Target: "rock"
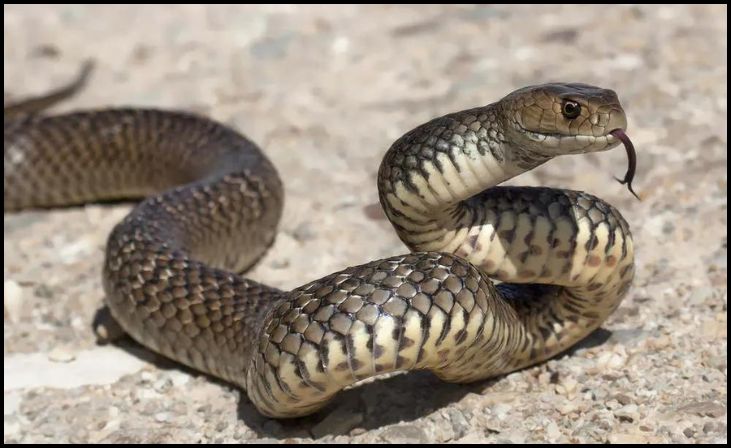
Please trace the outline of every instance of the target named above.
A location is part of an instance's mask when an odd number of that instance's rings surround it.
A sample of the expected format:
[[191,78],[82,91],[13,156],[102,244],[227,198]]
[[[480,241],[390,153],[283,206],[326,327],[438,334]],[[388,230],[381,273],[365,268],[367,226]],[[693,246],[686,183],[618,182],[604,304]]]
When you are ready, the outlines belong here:
[[604,374],[613,370],[620,369],[626,364],[627,356],[623,346],[620,345],[613,347],[612,351],[604,351],[596,358],[594,367],[587,370],[593,374]]
[[108,307],[104,305],[95,315],[92,325],[98,344],[107,344],[118,341],[127,335],[126,333],[119,323],[113,317]]
[[687,414],[697,415],[703,417],[711,417],[716,418],[721,417],[726,414],[727,410],[726,407],[721,404],[711,401],[704,401],[687,404],[677,409],[677,412]]
[[561,393],[565,395],[573,395],[577,390],[578,383],[573,377],[567,376],[562,378],[560,383],[557,387],[557,392]]
[[625,394],[620,393],[615,395],[614,396],[613,398],[617,400],[620,404],[625,405],[626,405],[630,404],[633,400],[631,397]]
[[651,348],[655,350],[661,350],[668,347],[672,344],[672,340],[668,335],[664,335],[656,338],[652,338],[647,341],[647,345]]
[[59,346],[52,349],[48,354],[48,360],[55,362],[62,362],[67,363],[73,361],[75,358],[75,354],[67,347],[63,346]]
[[292,235],[297,241],[302,242],[314,239],[317,235],[317,232],[316,232],[312,222],[304,221],[297,226],[292,233]]
[[189,383],[191,379],[191,375],[184,372],[178,371],[170,371],[169,374],[171,380],[174,387],[180,387],[185,385]]
[[537,380],[538,378],[538,383],[542,386],[547,386],[547,385],[552,383],[551,379],[554,375],[550,372],[546,371],[539,373]]
[[596,368],[600,371],[606,369],[607,366],[612,356],[612,353],[608,351],[604,351],[597,357],[595,361],[596,363]]
[[715,289],[708,286],[701,286],[693,289],[689,296],[687,300],[688,304],[697,306],[701,306],[713,298],[714,293]]
[[561,436],[561,432],[557,425],[554,421],[550,421],[546,427],[545,431],[547,437],[550,442],[554,442],[558,440]]
[[613,411],[614,415],[621,421],[632,423],[638,421],[640,416],[637,404],[629,404]]
[[394,444],[407,444],[420,443],[422,444],[429,443],[429,438],[422,428],[411,424],[402,424],[404,425],[393,426],[388,428],[382,432],[380,436],[383,442]]
[[702,325],[702,333],[705,338],[709,340],[714,340],[721,339],[725,340],[727,335],[727,323],[724,315],[721,319],[707,319]]
[[504,420],[508,413],[512,408],[509,404],[499,403],[492,407],[492,410],[495,416],[496,417],[500,420]]
[[626,354],[620,353],[614,353],[610,359],[609,363],[606,365],[610,369],[614,369],[614,370],[622,368],[626,364],[627,358]]
[[171,420],[172,416],[169,412],[161,412],[156,414],[155,414],[154,418],[156,422],[161,423],[167,422]]
[[152,384],[153,389],[159,393],[164,393],[171,389],[173,385],[172,379],[168,378],[161,378],[157,380]]
[[270,263],[271,268],[276,269],[285,269],[289,267],[290,265],[290,260],[287,258],[282,258],[284,259],[272,260]]
[[15,323],[20,322],[24,299],[24,290],[18,283],[12,280],[6,280],[4,283],[4,315],[10,322]]
[[39,283],[34,290],[34,295],[38,297],[46,299],[50,299],[53,298],[53,290],[49,286],[44,283]]
[[457,409],[453,408],[449,408],[446,412],[451,422],[454,433],[454,439],[458,439],[464,436],[471,428],[468,420],[462,412]]
[[579,409],[578,405],[571,401],[565,401],[564,403],[560,404],[557,408],[557,409],[561,415],[566,415],[571,413]]

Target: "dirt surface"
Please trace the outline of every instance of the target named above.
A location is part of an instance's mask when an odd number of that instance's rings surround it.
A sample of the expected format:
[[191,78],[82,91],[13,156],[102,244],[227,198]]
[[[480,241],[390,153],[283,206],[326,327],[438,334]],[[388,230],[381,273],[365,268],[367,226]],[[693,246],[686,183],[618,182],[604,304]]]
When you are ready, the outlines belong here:
[[131,205],[93,205],[49,212],[4,215],[4,442],[12,442],[444,442],[727,442],[727,6],[258,6],[4,6],[4,90],[15,98],[42,92],[71,80],[84,60],[93,57],[97,67],[86,90],[54,111],[125,105],[190,109],[234,125],[261,145],[279,169],[286,185],[286,205],[276,244],[249,276],[281,288],[292,288],[345,267],[407,251],[378,210],[375,176],[383,153],[396,138],[431,117],[492,102],[521,86],[552,81],[577,81],[616,89],[629,116],[629,133],[638,151],[637,200],[611,177],[625,174],[625,151],[559,158],[509,183],[557,186],[593,192],[619,208],[633,229],[638,267],[636,281],[627,299],[603,327],[575,350],[538,366],[491,381],[468,385],[445,384],[426,371],[395,375],[342,393],[330,407],[306,419],[278,421],[261,417],[240,390],[166,361],[133,343],[99,347],[91,325],[104,299],[100,278],[106,236]]

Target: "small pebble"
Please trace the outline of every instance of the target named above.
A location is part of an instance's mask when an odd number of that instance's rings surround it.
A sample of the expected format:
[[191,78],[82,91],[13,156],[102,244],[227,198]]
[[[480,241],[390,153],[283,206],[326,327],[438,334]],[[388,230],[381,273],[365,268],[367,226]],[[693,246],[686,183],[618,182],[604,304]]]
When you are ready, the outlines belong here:
[[185,385],[189,383],[192,377],[187,373],[179,371],[172,371],[169,372],[172,383],[174,387],[180,387]]
[[656,350],[660,350],[670,346],[672,344],[672,340],[669,336],[666,335],[648,340],[648,345],[652,348]]
[[511,409],[512,408],[510,405],[501,403],[492,407],[493,414],[500,420],[501,420],[505,419],[508,413]]
[[623,405],[627,405],[631,403],[633,399],[629,396],[625,394],[620,393],[615,395],[614,394],[614,399],[616,399],[619,403]]
[[559,386],[562,390],[562,393],[566,395],[573,395],[577,390],[578,382],[572,377],[568,377],[563,378]]
[[155,414],[154,418],[157,422],[161,423],[170,421],[172,416],[169,412],[162,412]]
[[678,412],[696,415],[703,417],[710,417],[717,418],[726,414],[726,407],[721,404],[711,401],[703,401],[701,402],[696,402],[683,406],[678,409]]
[[161,378],[154,382],[153,387],[153,389],[160,393],[164,393],[168,391],[172,387],[173,383],[171,379],[169,378]]
[[48,354],[48,358],[50,361],[67,363],[73,361],[75,358],[75,353],[69,348],[65,346],[57,346],[51,350]]
[[314,239],[317,235],[316,231],[312,223],[313,222],[306,221],[299,224],[295,229],[291,235],[298,241],[302,242]]
[[561,435],[561,433],[557,425],[554,421],[550,421],[547,426],[546,429],[546,434],[550,442],[551,441],[556,441]]
[[567,401],[560,405],[559,405],[557,409],[561,415],[566,415],[571,413],[579,409],[577,405],[573,402],[569,401]]
[[20,321],[24,300],[24,290],[18,283],[12,280],[6,280],[4,283],[4,315],[9,321],[14,323]]
[[429,442],[429,438],[422,428],[413,424],[401,424],[401,425],[389,427],[381,433],[381,441],[393,444],[410,444],[417,443],[424,444]]
[[621,421],[632,423],[638,421],[640,416],[637,405],[633,404],[628,404],[614,411],[614,415]]
[[701,286],[703,287],[698,287],[693,290],[687,300],[689,304],[698,306],[704,304],[712,298],[714,294],[715,289],[707,286]]
[[449,419],[452,423],[452,427],[454,432],[454,438],[461,438],[469,431],[470,427],[468,420],[465,416],[460,410],[453,408],[448,408],[447,413]]

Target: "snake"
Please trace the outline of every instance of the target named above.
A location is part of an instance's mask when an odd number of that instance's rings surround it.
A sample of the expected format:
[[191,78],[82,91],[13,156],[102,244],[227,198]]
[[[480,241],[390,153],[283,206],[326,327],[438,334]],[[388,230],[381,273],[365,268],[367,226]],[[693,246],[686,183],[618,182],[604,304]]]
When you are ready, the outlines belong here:
[[283,207],[283,184],[275,167],[257,145],[227,125],[185,111],[133,108],[109,108],[48,115],[40,110],[80,89],[88,69],[73,84],[48,95],[5,107],[4,162],[4,211],[70,206],[109,200],[141,200],[109,235],[102,275],[107,307],[126,333],[145,347],[175,361],[243,388],[260,414],[275,418],[299,417],[321,410],[339,391],[371,377],[397,371],[428,370],[446,382],[469,383],[513,372],[557,356],[598,328],[628,294],[635,272],[633,242],[628,224],[616,208],[589,193],[557,188],[498,185],[558,156],[601,152],[625,142],[631,167],[623,182],[630,184],[634,173],[634,149],[626,134],[627,118],[615,91],[580,83],[550,83],[520,88],[494,103],[438,117],[404,134],[386,150],[377,175],[379,202],[408,253],[349,267],[287,292],[242,276],[274,243]]

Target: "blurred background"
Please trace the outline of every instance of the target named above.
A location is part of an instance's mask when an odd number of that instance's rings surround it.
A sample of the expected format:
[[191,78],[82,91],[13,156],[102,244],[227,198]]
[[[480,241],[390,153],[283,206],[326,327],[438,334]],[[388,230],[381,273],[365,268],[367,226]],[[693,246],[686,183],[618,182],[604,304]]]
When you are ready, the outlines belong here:
[[196,111],[232,125],[260,144],[278,168],[286,186],[286,205],[277,243],[250,275],[258,280],[287,290],[350,265],[407,252],[379,210],[375,179],[381,158],[395,138],[434,116],[494,102],[519,87],[553,81],[582,82],[616,90],[629,117],[628,133],[639,153],[635,187],[643,201],[638,201],[611,177],[624,175],[627,165],[624,150],[556,159],[509,183],[570,188],[597,194],[621,210],[634,232],[638,269],[634,287],[617,312],[606,323],[600,341],[536,367],[494,381],[468,386],[446,385],[427,373],[401,375],[344,393],[332,407],[308,419],[285,423],[262,418],[238,390],[180,369],[131,345],[125,350],[97,347],[89,325],[103,298],[100,276],[106,236],[132,206],[124,204],[6,215],[4,223],[5,360],[5,442],[333,441],[346,442],[726,442],[727,9],[726,5],[572,6],[411,5],[403,6],[8,5],[4,7],[4,87],[6,101],[51,90],[73,79],[85,59],[97,64],[85,90],[53,111],[133,105]]

